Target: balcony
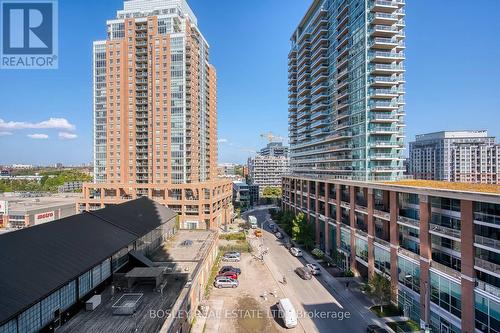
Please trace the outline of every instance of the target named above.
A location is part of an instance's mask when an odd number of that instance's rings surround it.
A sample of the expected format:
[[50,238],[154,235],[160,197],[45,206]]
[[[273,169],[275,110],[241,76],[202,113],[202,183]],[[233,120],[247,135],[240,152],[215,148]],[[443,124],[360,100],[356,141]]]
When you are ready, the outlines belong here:
[[326,103],[318,103],[314,104],[311,108],[311,112],[314,112],[319,110],[323,110],[327,108],[328,106],[328,104]]
[[399,94],[397,89],[371,89],[369,92],[369,97],[373,98],[374,99],[381,99],[379,98],[385,99],[398,97]]
[[315,77],[311,80],[311,85],[314,86],[321,83],[326,81],[328,79],[328,75],[325,73],[321,73],[321,74]]
[[405,59],[404,53],[402,52],[390,52],[374,51],[369,53],[369,57],[370,61],[392,63],[392,62]]
[[370,40],[369,44],[371,48],[383,49],[387,49],[390,50],[398,46],[399,45],[399,41],[398,40],[394,38],[380,37],[376,37],[371,40]]
[[419,255],[415,253],[405,249],[401,247],[398,248],[398,253],[399,253],[405,256],[413,259],[419,262],[420,262],[420,257]]
[[369,156],[370,160],[377,161],[392,161],[401,159],[401,156],[397,154],[393,154],[387,153],[389,154],[380,153],[376,153],[374,154],[370,154]]
[[374,76],[369,79],[370,84],[373,86],[393,86],[397,85],[399,81],[397,77],[389,76]]
[[450,276],[454,277],[460,280],[461,278],[461,274],[460,272],[449,267],[445,265],[439,263],[435,261],[431,261],[431,267]]
[[500,265],[477,257],[475,257],[474,262],[475,266],[482,269],[495,274],[498,275],[500,274]]
[[478,289],[484,291],[488,293],[496,296],[500,298],[500,288],[498,288],[492,285],[479,280],[476,280],[476,289]]
[[311,98],[311,103],[316,103],[324,100],[329,96],[325,93],[321,93],[313,95],[312,100]]
[[370,117],[369,118],[370,122],[375,123],[394,123],[399,121],[395,115],[396,114],[390,113],[371,113]]
[[475,244],[490,248],[495,250],[500,249],[500,240],[498,240],[491,238],[486,237],[478,235],[475,235]]
[[369,104],[370,110],[374,111],[379,110],[394,110],[398,108],[397,104],[392,102],[373,102]]
[[370,70],[372,74],[388,74],[401,73],[405,71],[404,67],[400,64],[399,65],[389,64],[371,64],[369,67],[369,72]]
[[397,22],[399,18],[397,14],[385,13],[378,12],[370,14],[369,19],[373,24],[380,24],[391,25]]
[[369,33],[371,37],[393,37],[397,35],[398,35],[399,31],[397,26],[378,25],[374,25],[373,27],[369,29]]
[[398,129],[394,126],[388,126],[376,125],[373,125],[369,126],[369,133],[372,134],[394,134],[398,133]]
[[446,236],[460,240],[461,238],[461,234],[459,230],[454,229],[435,224],[431,223],[429,225],[429,233],[434,234],[440,236]]
[[390,213],[388,212],[383,211],[375,209],[374,210],[374,214],[373,212],[374,217],[377,217],[384,220],[390,220]]
[[479,224],[484,223],[500,226],[500,216],[486,213],[475,212],[474,215],[474,220],[476,223],[479,222]]
[[399,8],[397,2],[395,1],[376,0],[372,2],[371,9],[372,11],[383,12],[387,12],[391,13],[395,11]]

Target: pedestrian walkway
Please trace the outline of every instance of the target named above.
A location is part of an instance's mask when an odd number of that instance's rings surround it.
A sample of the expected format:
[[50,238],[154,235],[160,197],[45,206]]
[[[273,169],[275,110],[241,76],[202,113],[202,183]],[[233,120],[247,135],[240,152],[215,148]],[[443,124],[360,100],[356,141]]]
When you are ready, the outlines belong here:
[[219,331],[220,323],[224,301],[222,300],[209,300],[208,303],[209,309],[209,313],[207,317],[202,316],[198,316],[195,323],[192,327],[190,331],[192,333],[218,333]]

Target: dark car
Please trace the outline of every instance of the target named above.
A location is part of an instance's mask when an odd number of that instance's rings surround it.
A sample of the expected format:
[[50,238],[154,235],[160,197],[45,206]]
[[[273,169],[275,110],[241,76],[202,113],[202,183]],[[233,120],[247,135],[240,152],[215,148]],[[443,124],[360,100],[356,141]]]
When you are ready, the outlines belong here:
[[312,276],[308,269],[305,267],[299,267],[295,269],[296,274],[300,276],[301,278],[305,280],[309,280],[312,279]]
[[221,274],[230,271],[234,272],[239,275],[241,275],[241,269],[236,267],[230,266],[224,266],[219,270],[219,274]]
[[369,325],[366,330],[367,333],[387,333],[389,332],[385,329],[384,329],[377,325]]

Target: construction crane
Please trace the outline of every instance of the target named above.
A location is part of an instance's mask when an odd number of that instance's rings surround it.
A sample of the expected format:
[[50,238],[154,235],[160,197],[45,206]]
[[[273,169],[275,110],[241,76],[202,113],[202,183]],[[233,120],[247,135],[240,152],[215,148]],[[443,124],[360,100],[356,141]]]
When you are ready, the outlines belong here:
[[268,132],[268,133],[261,134],[260,137],[267,140],[269,143],[278,142],[283,142],[284,140],[284,138],[283,137],[274,135],[272,132]]

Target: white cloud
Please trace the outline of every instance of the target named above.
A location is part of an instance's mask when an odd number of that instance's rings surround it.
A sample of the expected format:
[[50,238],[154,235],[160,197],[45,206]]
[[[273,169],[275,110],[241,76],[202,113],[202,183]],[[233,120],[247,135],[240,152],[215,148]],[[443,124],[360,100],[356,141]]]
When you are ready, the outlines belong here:
[[222,138],[218,140],[218,143],[227,143],[230,141],[226,140],[228,139]]
[[64,140],[69,140],[76,139],[78,137],[77,135],[73,133],[63,132],[59,132],[58,137],[59,135],[59,139]]
[[32,139],[41,140],[48,139],[49,137],[48,135],[44,134],[29,134],[26,136]]
[[74,131],[76,127],[72,124],[65,118],[50,118],[47,120],[36,123],[24,122],[11,121],[7,122],[0,118],[0,130],[12,130],[35,129],[59,129],[63,130]]
[[0,131],[0,137],[3,136],[9,136],[14,134],[12,132],[4,131]]

